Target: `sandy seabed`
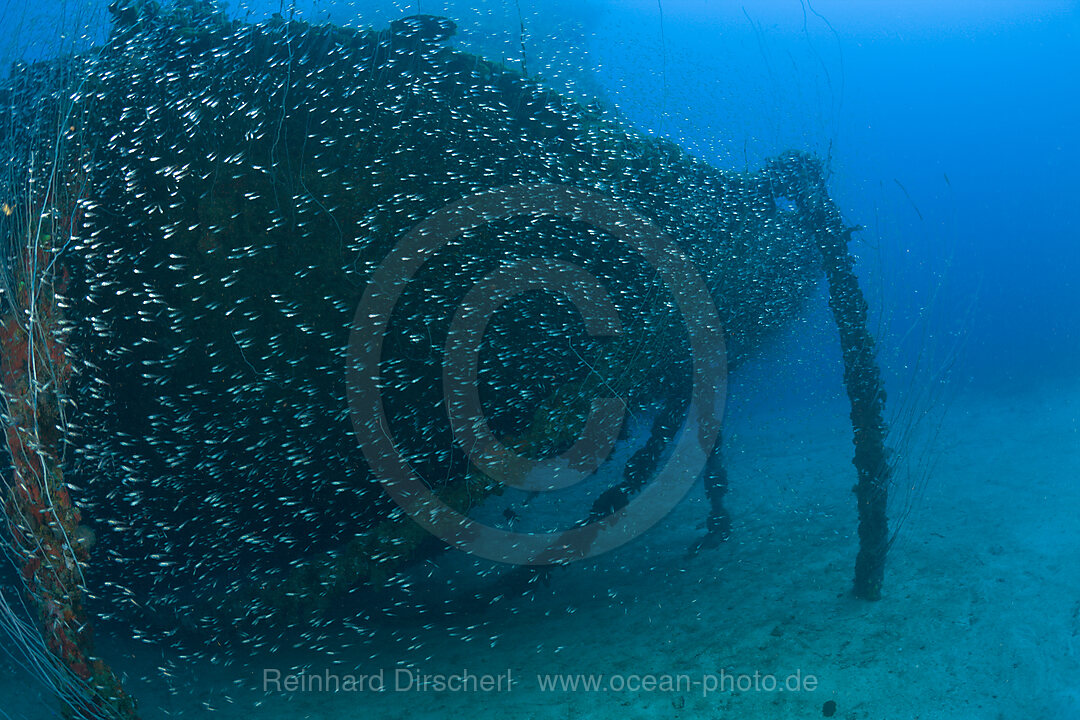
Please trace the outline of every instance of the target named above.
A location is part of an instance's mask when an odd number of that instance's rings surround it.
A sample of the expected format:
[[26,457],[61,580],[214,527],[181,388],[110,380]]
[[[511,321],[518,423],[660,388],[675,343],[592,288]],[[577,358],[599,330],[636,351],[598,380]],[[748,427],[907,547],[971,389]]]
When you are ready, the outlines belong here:
[[[194,663],[179,673],[129,681],[147,717],[337,718],[382,719],[450,718],[536,720],[583,718],[815,718],[835,708],[834,717],[850,720],[1080,718],[1080,383],[1061,383],[1000,393],[962,393],[951,402],[928,459],[933,473],[912,506],[891,553],[885,596],[874,604],[853,599],[848,592],[856,548],[850,430],[839,397],[797,412],[753,412],[733,402],[725,430],[735,531],[726,546],[686,557],[706,512],[700,487],[647,535],[597,561],[561,569],[526,598],[508,595],[490,605],[447,605],[440,616],[432,587],[476,583],[476,563],[454,556],[407,582],[409,601],[370,616],[381,631],[345,653],[293,652],[234,658],[229,666]],[[0,665],[0,718],[55,718],[53,704],[28,675],[3,658]],[[296,673],[303,668],[310,675],[371,676],[354,692],[264,692],[264,672]],[[135,676],[160,663],[152,651],[108,643],[117,665]],[[593,676],[599,689],[541,689],[542,678]],[[467,691],[438,690],[435,676],[468,672]],[[895,513],[902,510],[907,476],[900,476]],[[499,687],[475,690],[488,674]],[[417,674],[430,675],[427,689],[417,688]]]

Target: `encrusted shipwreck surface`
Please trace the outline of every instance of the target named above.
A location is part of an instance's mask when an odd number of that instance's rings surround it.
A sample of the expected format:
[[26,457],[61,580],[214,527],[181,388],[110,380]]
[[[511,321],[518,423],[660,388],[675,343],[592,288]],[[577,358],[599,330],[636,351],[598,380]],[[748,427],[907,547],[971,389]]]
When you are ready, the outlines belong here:
[[[4,143],[14,169],[7,195],[16,219],[44,215],[66,232],[50,239],[49,260],[68,274],[61,300],[67,363],[65,453],[57,460],[99,536],[87,573],[105,603],[120,612],[196,617],[212,598],[244,593],[248,577],[278,577],[293,605],[304,603],[304,587],[336,587],[385,574],[378,562],[403,559],[423,545],[421,535],[394,523],[351,430],[344,376],[350,323],[372,272],[405,232],[446,205],[497,187],[546,183],[567,185],[617,200],[662,228],[691,260],[716,302],[733,364],[794,315],[823,274],[812,227],[788,207],[776,165],[746,173],[723,172],[691,157],[669,142],[641,134],[608,113],[561,96],[519,73],[452,47],[450,21],[418,16],[377,32],[281,20],[248,26],[211,12],[164,12],[145,5],[120,11],[109,43],[91,54],[15,68],[5,92]],[[441,359],[452,312],[475,281],[503,263],[543,256],[582,266],[606,287],[627,328],[622,341],[590,339],[573,308],[542,292],[515,298],[493,319],[482,348],[481,391],[496,431],[534,452],[559,446],[557,408],[584,408],[598,388],[617,391],[631,409],[648,410],[687,381],[687,340],[670,295],[645,261],[616,238],[571,219],[505,219],[468,232],[425,264],[401,296],[384,342],[385,401],[393,432],[433,488],[476,502],[490,487],[466,488],[467,464],[441,409]],[[30,240],[25,222],[4,224],[10,258],[20,257]],[[348,547],[342,559],[297,572],[289,563]],[[223,605],[250,614],[255,604]]]

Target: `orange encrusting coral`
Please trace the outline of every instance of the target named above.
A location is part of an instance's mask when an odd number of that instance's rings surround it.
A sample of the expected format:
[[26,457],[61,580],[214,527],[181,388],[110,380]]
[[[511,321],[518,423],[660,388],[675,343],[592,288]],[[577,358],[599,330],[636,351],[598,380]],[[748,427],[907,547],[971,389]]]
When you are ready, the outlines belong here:
[[[60,460],[61,402],[72,368],[65,350],[63,324],[56,297],[63,292],[68,275],[56,264],[55,252],[46,245],[24,253],[13,274],[15,296],[8,315],[0,319],[0,382],[7,411],[5,437],[12,462],[12,475],[4,505],[14,554],[29,598],[36,608],[47,649],[81,681],[82,691],[67,692],[63,698],[67,715],[84,718],[135,718],[135,703],[123,690],[117,677],[103,662],[94,658],[92,630],[83,604],[85,592],[81,566],[89,560],[89,547],[78,539],[86,536],[79,510],[75,507],[65,485]],[[54,224],[55,229],[71,232],[70,216]]]

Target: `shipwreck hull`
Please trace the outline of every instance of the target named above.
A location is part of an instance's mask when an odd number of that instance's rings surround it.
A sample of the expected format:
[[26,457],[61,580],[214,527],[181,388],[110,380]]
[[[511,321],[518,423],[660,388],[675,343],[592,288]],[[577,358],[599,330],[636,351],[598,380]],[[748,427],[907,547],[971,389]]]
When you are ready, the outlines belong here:
[[[72,277],[64,293],[68,351],[75,370],[68,391],[76,408],[67,427],[71,478],[104,515],[127,494],[140,499],[123,524],[142,531],[99,534],[118,563],[174,549],[176,564],[154,581],[176,584],[187,567],[200,583],[222,568],[248,567],[260,555],[273,565],[347,540],[384,512],[348,422],[344,380],[349,325],[371,272],[409,229],[441,207],[482,191],[508,185],[555,183],[587,189],[625,203],[667,232],[697,266],[719,309],[733,363],[794,315],[821,275],[810,229],[782,205],[767,173],[724,173],[501,67],[424,37],[285,23],[241,27],[212,18],[182,28],[160,19],[121,31],[97,58],[72,60],[80,92],[17,106],[38,117],[65,112],[68,127],[56,176],[65,182],[68,207],[53,212],[77,217],[61,257]],[[624,392],[645,408],[655,402],[686,349],[685,338],[656,320],[673,320],[645,262],[612,238],[566,220],[542,224],[508,221],[469,235],[423,269],[403,298],[384,354],[404,379],[425,379],[387,397],[388,416],[398,419],[428,477],[453,477],[464,472],[443,417],[439,369],[450,316],[471,284],[502,262],[539,255],[579,263],[610,288],[621,315],[643,332],[631,372],[620,366]],[[560,367],[554,342],[533,341],[538,327],[580,326],[573,313],[542,297],[518,303],[501,325],[483,396],[508,433],[525,431],[538,404],[561,385],[579,378],[569,359]],[[34,158],[46,158],[51,137],[42,131]],[[52,169],[43,164],[24,175],[43,177]]]

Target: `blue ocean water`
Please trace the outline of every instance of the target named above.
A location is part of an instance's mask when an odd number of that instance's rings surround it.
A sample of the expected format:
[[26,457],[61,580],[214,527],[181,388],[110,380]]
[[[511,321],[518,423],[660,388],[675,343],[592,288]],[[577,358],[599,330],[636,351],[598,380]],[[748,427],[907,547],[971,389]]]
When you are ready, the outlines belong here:
[[[980,384],[1039,382],[1038,378],[1076,372],[1080,322],[1076,272],[1080,255],[1074,247],[1078,224],[1073,168],[1078,161],[1076,72],[1077,10],[1075,3],[784,3],[735,4],[679,2],[662,4],[669,57],[667,106],[673,110],[663,130],[722,165],[738,167],[794,146],[832,153],[834,192],[853,222],[866,228],[860,237],[878,246],[894,284],[882,293],[901,324],[918,315],[936,294],[935,334],[966,333],[965,377]],[[656,128],[660,79],[656,75],[660,10],[651,3],[631,3],[598,32],[611,56],[604,70],[641,123]],[[643,46],[650,48],[652,72],[640,70]]]
[[[187,646],[140,642],[126,634],[123,613],[100,607],[102,653],[121,671],[149,717],[275,717],[505,715],[528,717],[1002,717],[1033,708],[1045,717],[1077,717],[1080,583],[1075,567],[1080,428],[1080,173],[1080,6],[1067,0],[933,3],[772,0],[741,4],[701,0],[310,2],[233,2],[227,12],[246,23],[282,16],[379,29],[401,17],[422,13],[454,18],[459,28],[453,44],[539,77],[562,93],[617,110],[621,123],[673,141],[697,158],[725,171],[754,170],[789,149],[826,158],[829,193],[856,232],[852,246],[897,426],[922,416],[894,517],[911,518],[890,556],[885,596],[878,604],[848,598],[856,542],[850,436],[839,344],[822,286],[795,319],[729,378],[724,434],[732,479],[733,539],[714,554],[686,555],[708,513],[700,486],[652,531],[622,549],[490,599],[486,583],[502,567],[455,552],[423,558],[373,593],[354,589],[328,625],[268,635],[239,651],[197,632],[197,619],[179,624]],[[4,58],[40,59],[108,37],[105,4],[9,5]],[[397,671],[517,675],[517,693],[424,691],[336,693],[267,687],[267,671],[315,675],[359,667],[391,683]],[[703,686],[723,671],[813,672],[824,690],[779,697],[753,687],[709,694]],[[57,705],[28,672],[13,660],[0,681],[0,717],[54,717]],[[542,523],[560,511],[540,500],[507,511],[493,505],[476,513],[489,523]],[[608,692],[544,691],[539,676],[606,674]],[[642,688],[642,676],[684,674],[696,685],[674,691]],[[649,423],[641,419],[632,432],[643,443]],[[10,577],[5,596],[20,592]]]

